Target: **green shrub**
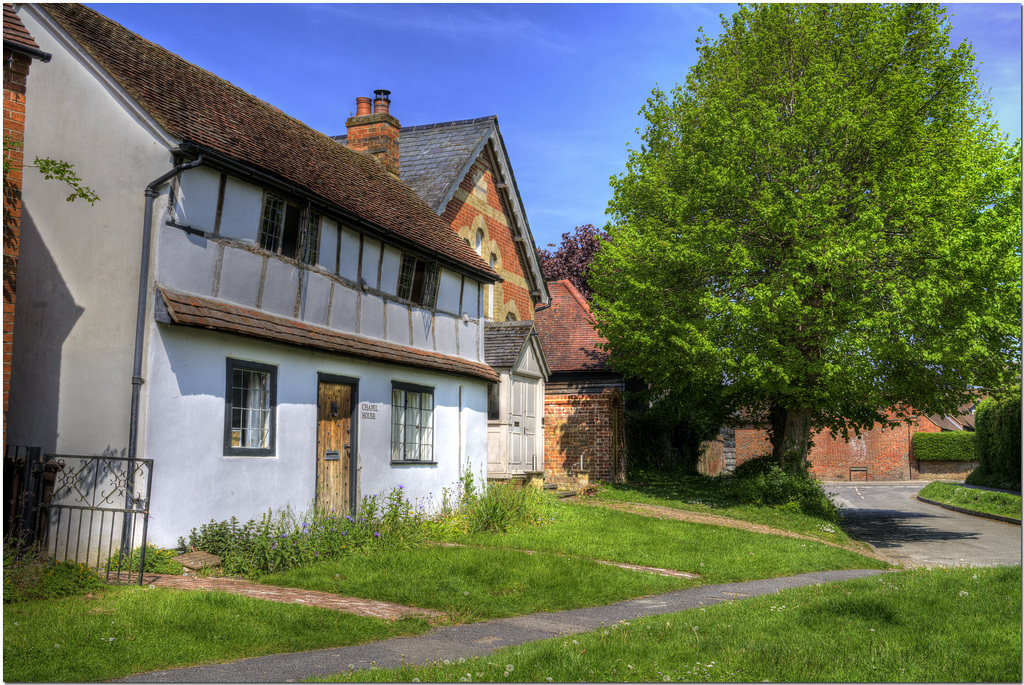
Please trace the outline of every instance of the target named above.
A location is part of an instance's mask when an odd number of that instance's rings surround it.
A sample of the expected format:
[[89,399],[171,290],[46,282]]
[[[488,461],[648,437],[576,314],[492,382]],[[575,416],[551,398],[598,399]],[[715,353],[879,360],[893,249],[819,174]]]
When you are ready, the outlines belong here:
[[817,517],[836,524],[842,519],[839,509],[817,481],[810,476],[808,471],[799,468],[799,461],[792,456],[785,461],[790,471],[782,471],[776,459],[769,454],[748,461],[737,467],[730,481],[733,494],[744,504],[773,507],[784,510],[798,510],[808,515]]
[[491,483],[483,493],[469,497],[466,506],[466,514],[469,532],[491,531],[504,533],[514,527],[538,523],[544,520],[546,497],[539,489],[531,487],[518,487],[510,483]]
[[378,546],[409,547],[421,543],[432,534],[423,507],[416,507],[404,495],[401,485],[380,496],[364,496],[356,515],[346,515],[314,505],[298,517],[289,509],[276,513],[269,511],[258,520],[254,519],[242,524],[234,517],[227,521],[212,521],[192,530],[188,538],[179,539],[180,547],[205,551],[220,557],[225,572],[250,577],[287,570],[349,553],[358,549]]
[[981,403],[976,412],[977,449],[979,465],[983,472],[1003,482],[1015,484],[1015,489],[1020,490],[1021,476],[1021,399],[1019,389],[1002,397],[992,397]]
[[103,588],[103,582],[96,572],[86,564],[69,561],[51,563],[42,552],[37,549],[24,547],[6,538],[4,544],[4,579],[3,600],[5,604],[32,599],[52,599],[85,593]]
[[[155,545],[147,544],[145,558],[145,572],[161,574],[180,574],[184,567],[173,559],[180,554],[177,550],[168,550]],[[118,551],[108,559],[106,566],[108,571],[138,572],[141,554],[140,548],[136,548],[128,554],[120,555]]]
[[928,433],[915,433],[912,438],[912,446],[914,457],[921,461],[972,461],[977,459],[977,453],[975,448],[976,433],[967,431],[956,431],[954,432]]

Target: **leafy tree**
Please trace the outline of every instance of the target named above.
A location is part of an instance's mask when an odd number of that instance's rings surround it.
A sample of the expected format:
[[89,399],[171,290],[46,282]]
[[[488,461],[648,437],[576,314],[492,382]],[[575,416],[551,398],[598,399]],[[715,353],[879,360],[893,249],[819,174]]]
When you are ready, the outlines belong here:
[[[563,233],[561,243],[554,252],[548,249],[540,249],[541,266],[544,278],[549,281],[569,279],[583,296],[589,300],[591,296],[591,290],[587,282],[590,266],[603,241],[607,239],[607,230],[597,230],[592,224],[575,227],[575,234]],[[547,246],[553,250],[556,246],[552,243]]]
[[844,435],[880,424],[892,427],[915,411],[947,414],[971,399],[971,386],[998,387],[1013,381],[1020,369],[1020,142],[1010,145],[993,121],[979,88],[971,45],[949,46],[949,23],[940,5],[764,4],[740,7],[716,41],[698,37],[699,61],[669,94],[656,88],[641,112],[648,119],[641,148],[630,152],[626,173],[612,179],[614,225],[593,266],[594,303],[600,331],[609,339],[619,370],[666,392],[685,387],[720,387],[723,403],[770,430],[775,456],[798,451],[805,465],[812,431],[823,428]]

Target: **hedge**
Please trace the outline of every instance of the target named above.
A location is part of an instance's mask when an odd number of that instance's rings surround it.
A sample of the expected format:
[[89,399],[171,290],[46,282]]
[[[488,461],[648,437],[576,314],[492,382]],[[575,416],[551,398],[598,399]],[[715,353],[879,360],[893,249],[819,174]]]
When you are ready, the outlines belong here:
[[912,443],[914,457],[921,461],[972,461],[977,459],[975,432],[958,431],[954,432],[926,433],[921,432],[913,434]]
[[997,475],[1011,482],[1020,483],[1021,477],[1021,398],[1019,393],[1014,393],[998,399],[990,398],[981,403],[976,412],[977,449],[980,468],[992,475]]

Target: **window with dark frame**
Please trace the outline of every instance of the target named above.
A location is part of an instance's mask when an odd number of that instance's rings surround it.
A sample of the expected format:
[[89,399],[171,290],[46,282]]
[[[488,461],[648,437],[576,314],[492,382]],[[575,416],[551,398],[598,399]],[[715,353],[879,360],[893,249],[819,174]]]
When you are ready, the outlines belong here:
[[[289,203],[282,197],[267,192],[265,196],[259,243],[261,248],[291,258],[298,258],[306,264],[315,264],[318,257],[320,225],[320,216],[308,208],[304,210],[297,206]],[[305,242],[299,255],[301,241]]]
[[227,363],[227,378],[225,404],[225,431],[224,454],[230,456],[273,456],[275,452],[276,414],[276,367],[252,362],[237,360],[228,358]]
[[436,303],[438,284],[438,265],[416,257],[410,254],[404,254],[399,275],[397,294],[398,297],[432,309]]
[[500,387],[498,383],[488,383],[487,408],[487,417],[489,421],[495,421],[500,419]]
[[408,462],[429,463],[434,462],[433,443],[433,388],[409,384],[393,382],[392,401],[392,427],[391,462]]

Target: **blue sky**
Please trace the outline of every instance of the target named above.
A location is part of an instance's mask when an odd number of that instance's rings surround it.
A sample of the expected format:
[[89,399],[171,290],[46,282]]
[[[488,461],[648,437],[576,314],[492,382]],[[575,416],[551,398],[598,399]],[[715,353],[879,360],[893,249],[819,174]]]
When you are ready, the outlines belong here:
[[[700,26],[713,38],[720,30],[719,14],[732,15],[735,4],[93,4],[89,5],[133,31],[229,81],[326,134],[344,134],[346,118],[354,113],[356,97],[371,96],[378,87],[392,90],[391,113],[407,126],[496,115],[537,245],[542,248],[580,224],[604,225],[611,177],[624,171],[629,145],[639,146],[640,109],[656,84],[666,90],[683,81],[697,57],[695,40]],[[979,61],[979,74],[1003,130],[1013,139],[1021,135],[1021,6],[1017,4],[948,4],[954,44],[970,39]]]

